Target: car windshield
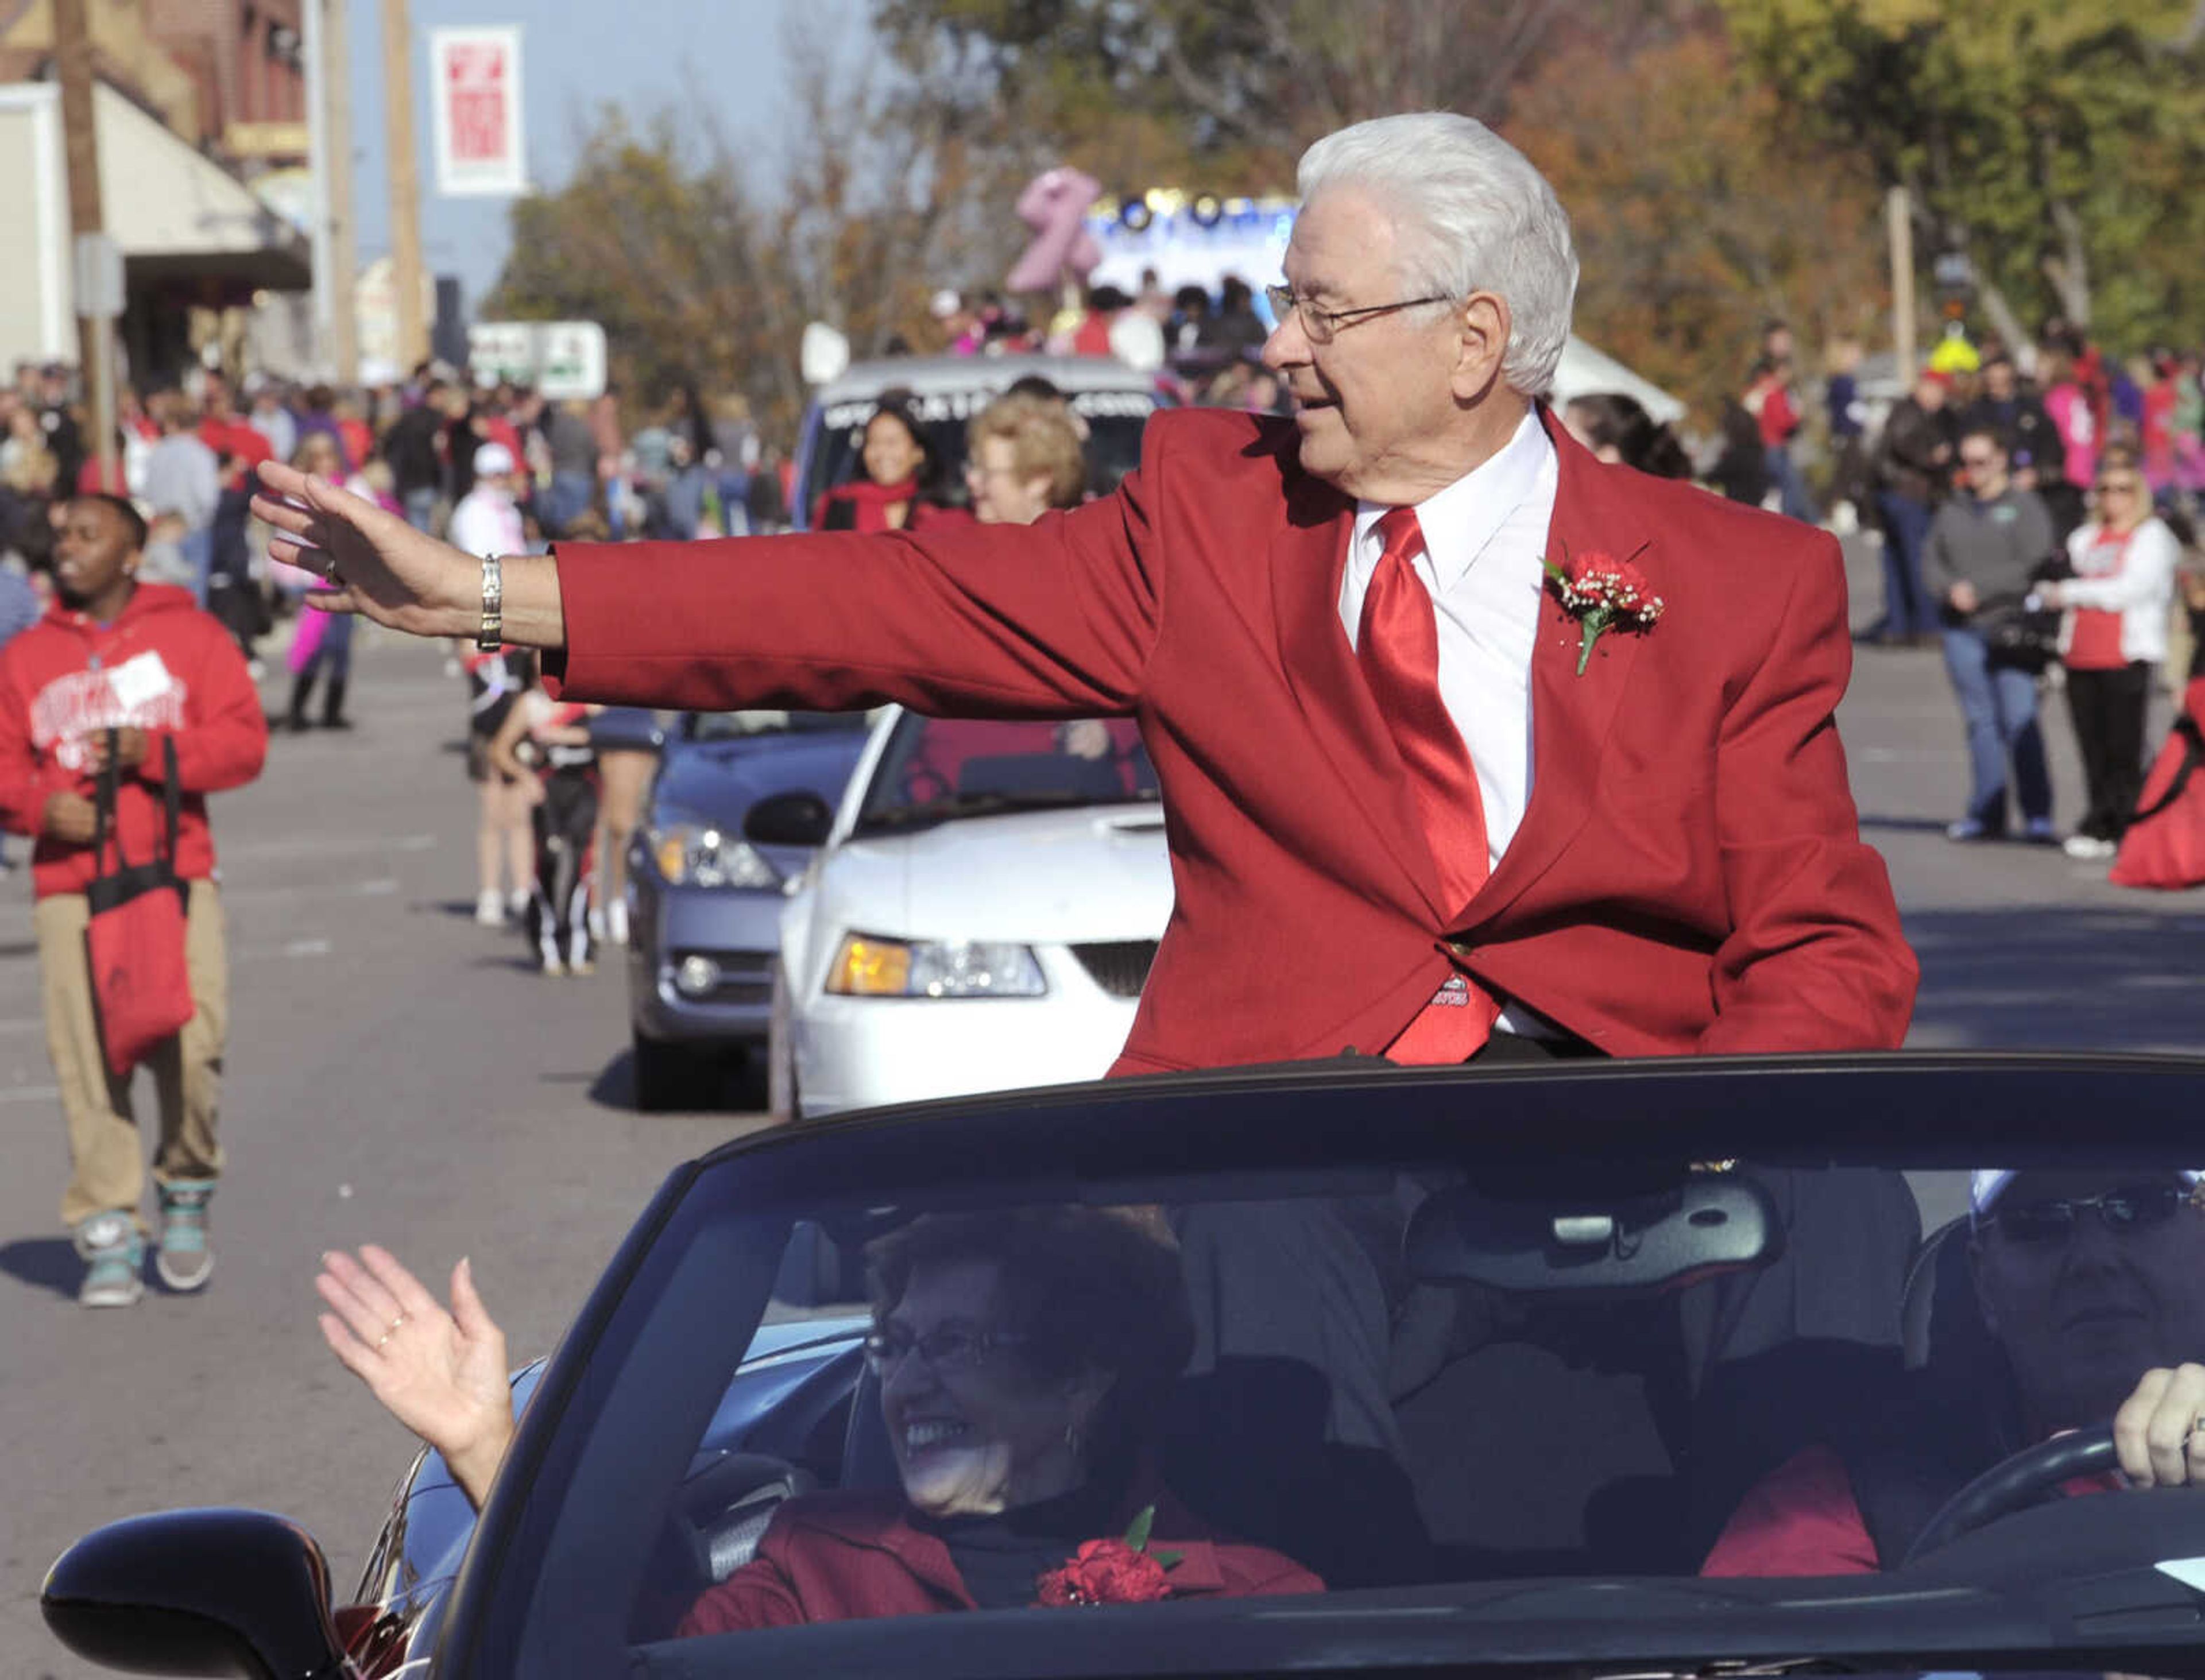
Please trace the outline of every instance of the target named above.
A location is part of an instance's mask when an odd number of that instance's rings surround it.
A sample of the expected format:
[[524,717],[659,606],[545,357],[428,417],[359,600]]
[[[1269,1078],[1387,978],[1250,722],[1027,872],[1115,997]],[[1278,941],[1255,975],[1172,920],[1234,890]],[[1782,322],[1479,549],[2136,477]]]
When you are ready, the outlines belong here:
[[1156,776],[1135,723],[1128,719],[1052,721],[929,718],[908,711],[900,717],[871,776],[854,827],[860,834],[915,829],[956,818],[1079,806],[1154,803],[1159,798]]
[[772,709],[748,709],[734,711],[692,713],[686,738],[701,743],[773,733],[834,733],[861,731],[869,727],[870,718],[865,712],[827,712]]
[[[1072,391],[1065,399],[1087,427],[1085,454],[1090,494],[1108,494],[1139,463],[1143,430],[1159,403],[1152,393],[1137,389]],[[824,491],[860,476],[865,427],[877,407],[877,399],[840,401],[822,410],[800,505],[807,511]],[[962,491],[967,421],[1001,392],[991,388],[952,392],[932,392],[911,402],[938,464],[936,490],[955,498]]]
[[[1924,1125],[1969,1087],[1867,1073],[1815,1086],[1746,1072],[1611,1083],[1579,1102],[1495,1078],[1212,1079],[1168,1102],[1100,1086],[860,1123],[729,1152],[677,1186],[544,1380],[502,1601],[484,1640],[512,1640],[519,1673],[1254,1673],[1289,1666],[1406,1666],[1543,1651],[1555,1666],[1715,1672],[1727,1659],[1888,1668],[1892,1652],[1975,1653],[1943,1667],[1998,1668],[1984,1653],[2042,1647],[2047,1616],[2089,1666],[2155,1672],[2149,1641],[2198,1639],[2195,1592],[2155,1561],[2205,1557],[2205,1502],[2119,1493],[2103,1424],[2152,1369],[2205,1353],[2205,1215],[2190,1169],[2160,1147],[2016,1144],[1976,1172],[1994,1133],[1934,1147],[1900,1139],[1910,1107]],[[1947,1502],[1992,1469],[2008,1480],[1955,1520]],[[2083,1101],[2089,1084],[2036,1072],[2059,1101]],[[1869,1114],[1879,1145],[1844,1143]]]

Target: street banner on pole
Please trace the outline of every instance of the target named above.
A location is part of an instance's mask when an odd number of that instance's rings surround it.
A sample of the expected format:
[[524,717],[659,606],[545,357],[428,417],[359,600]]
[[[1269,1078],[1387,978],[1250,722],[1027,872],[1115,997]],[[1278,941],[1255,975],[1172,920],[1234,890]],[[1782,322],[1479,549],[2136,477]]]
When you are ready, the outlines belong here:
[[528,191],[523,152],[520,66],[521,32],[518,26],[432,29],[430,42],[437,193],[445,196],[513,196]]

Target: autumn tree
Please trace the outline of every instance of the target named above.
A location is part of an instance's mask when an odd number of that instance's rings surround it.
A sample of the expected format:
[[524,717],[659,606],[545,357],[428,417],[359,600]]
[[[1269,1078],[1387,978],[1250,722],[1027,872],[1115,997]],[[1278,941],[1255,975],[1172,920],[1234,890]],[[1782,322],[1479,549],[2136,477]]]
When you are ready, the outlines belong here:
[[1785,318],[1811,343],[1839,332],[1872,333],[1887,303],[1876,186],[1866,165],[1797,143],[1775,92],[1741,71],[1721,32],[1702,30],[1620,59],[1589,47],[1561,52],[1512,93],[1508,134],[1547,175],[1572,217],[1582,269],[1577,324],[1585,336],[1687,401],[1705,421],[1740,387],[1764,319]]
[[1025,162],[957,100],[921,100],[865,68],[839,67],[817,33],[792,39],[792,107],[778,146],[728,133],[699,96],[639,125],[609,106],[594,116],[570,178],[560,190],[520,200],[513,207],[511,254],[484,312],[514,319],[590,318],[604,324],[617,377],[648,403],[683,383],[709,393],[740,390],[782,436],[790,435],[806,397],[797,356],[805,324],[822,320],[846,334],[858,355],[883,353],[903,335],[923,343],[929,293],[976,265],[1000,275],[1023,234],[1007,211]]
[[1294,160],[1311,140],[1352,122],[1403,110],[1449,109],[1492,120],[1504,111],[1511,88],[1548,53],[1596,39],[1611,50],[1629,50],[1639,29],[1659,25],[1667,9],[1647,0],[1372,0],[1350,6],[1328,0],[878,0],[876,23],[907,72],[928,80],[958,75],[1106,182],[1141,181],[1142,173],[1111,175],[1111,152],[1135,137],[1145,177],[1205,181],[1222,189],[1253,192],[1291,187]]
[[2205,242],[2205,211],[2195,187],[2205,163],[2205,0],[2131,0],[2117,9],[2058,0],[1982,0],[1962,9],[1935,0],[1722,0],[1737,39],[1802,126],[1867,162],[1882,183],[1907,187],[1923,246],[1970,258],[1986,312],[2008,336],[2024,336],[2023,318],[2058,314],[2131,346],[2171,330],[2191,336],[2205,328],[2194,254]]

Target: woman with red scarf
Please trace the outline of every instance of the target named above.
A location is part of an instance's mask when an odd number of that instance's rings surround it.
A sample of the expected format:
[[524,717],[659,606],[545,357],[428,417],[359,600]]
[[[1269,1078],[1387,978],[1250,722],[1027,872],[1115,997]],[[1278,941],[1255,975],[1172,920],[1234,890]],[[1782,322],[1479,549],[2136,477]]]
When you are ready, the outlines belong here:
[[919,528],[932,519],[942,519],[948,511],[923,499],[934,475],[935,456],[915,418],[901,405],[891,401],[881,403],[865,428],[862,457],[865,477],[829,490],[815,503],[811,526],[819,531],[852,531],[862,533]]

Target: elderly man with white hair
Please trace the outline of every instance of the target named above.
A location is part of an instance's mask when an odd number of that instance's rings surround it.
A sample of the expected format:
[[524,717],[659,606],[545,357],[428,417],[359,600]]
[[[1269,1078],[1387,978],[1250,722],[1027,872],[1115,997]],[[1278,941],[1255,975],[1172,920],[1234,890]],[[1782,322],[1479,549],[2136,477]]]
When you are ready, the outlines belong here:
[[1296,399],[1291,419],[1199,410],[1157,416],[1139,469],[1113,495],[1036,524],[517,554],[448,548],[330,484],[270,465],[257,508],[330,582],[320,603],[411,632],[544,649],[547,677],[570,698],[646,706],[856,708],[894,700],[932,714],[1138,721],[1170,818],[1176,902],[1117,1072],[1363,1054],[1406,1062],[1895,1047],[1906,1030],[1917,977],[1880,858],[1861,842],[1834,717],[1850,662],[1840,555],[1826,535],[1591,458],[1540,403],[1566,338],[1578,270],[1566,215],[1524,157],[1474,120],[1423,113],[1359,123],[1311,147],[1265,359]]

